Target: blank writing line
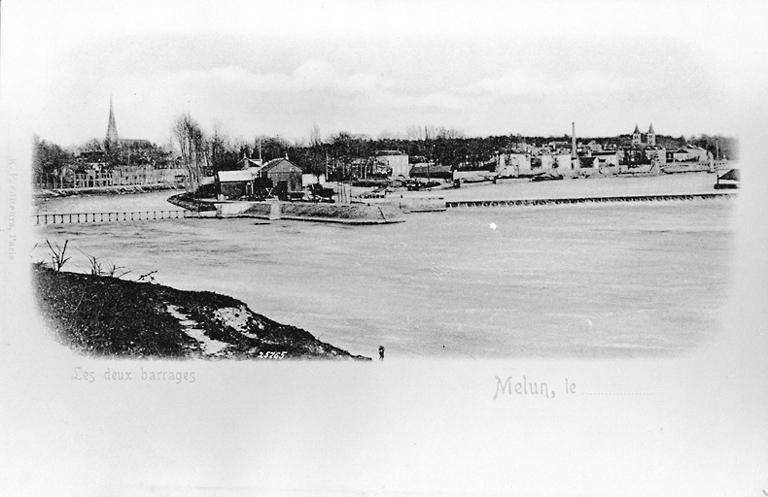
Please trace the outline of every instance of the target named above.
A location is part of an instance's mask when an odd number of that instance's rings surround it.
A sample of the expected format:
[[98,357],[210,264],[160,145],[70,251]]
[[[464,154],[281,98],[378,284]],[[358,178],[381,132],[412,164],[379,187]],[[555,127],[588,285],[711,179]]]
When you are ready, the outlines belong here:
[[650,393],[644,392],[580,392],[577,394],[581,395],[604,396],[645,396],[650,395]]

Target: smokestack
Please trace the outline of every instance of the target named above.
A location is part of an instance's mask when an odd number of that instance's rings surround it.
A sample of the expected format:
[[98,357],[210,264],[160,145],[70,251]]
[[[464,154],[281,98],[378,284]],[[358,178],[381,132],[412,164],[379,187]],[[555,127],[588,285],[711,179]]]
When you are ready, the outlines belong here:
[[575,122],[572,122],[571,150],[571,154],[572,158],[576,158],[576,145],[575,126]]

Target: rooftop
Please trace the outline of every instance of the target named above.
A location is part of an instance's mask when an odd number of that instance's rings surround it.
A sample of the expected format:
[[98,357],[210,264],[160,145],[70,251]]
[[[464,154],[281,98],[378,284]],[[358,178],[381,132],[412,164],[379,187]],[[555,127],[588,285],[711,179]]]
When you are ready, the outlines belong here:
[[233,171],[219,171],[217,175],[220,182],[233,182],[246,181],[250,181],[254,178],[250,170],[235,170]]

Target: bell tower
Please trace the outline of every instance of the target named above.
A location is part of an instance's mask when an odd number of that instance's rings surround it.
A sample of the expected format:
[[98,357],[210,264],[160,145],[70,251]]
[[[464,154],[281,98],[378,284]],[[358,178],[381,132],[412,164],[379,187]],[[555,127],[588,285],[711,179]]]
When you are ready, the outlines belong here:
[[656,145],[655,134],[652,123],[651,122],[647,135],[647,142],[648,146],[654,146]]

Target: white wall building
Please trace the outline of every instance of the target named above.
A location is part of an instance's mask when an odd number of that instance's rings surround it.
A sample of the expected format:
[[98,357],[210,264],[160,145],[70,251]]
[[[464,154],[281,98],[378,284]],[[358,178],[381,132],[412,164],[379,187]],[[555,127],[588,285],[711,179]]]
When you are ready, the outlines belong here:
[[399,177],[397,176],[409,177],[409,173],[410,169],[409,164],[409,156],[402,152],[394,150],[377,151],[376,156],[377,160],[385,164],[389,168],[391,169],[391,177]]

